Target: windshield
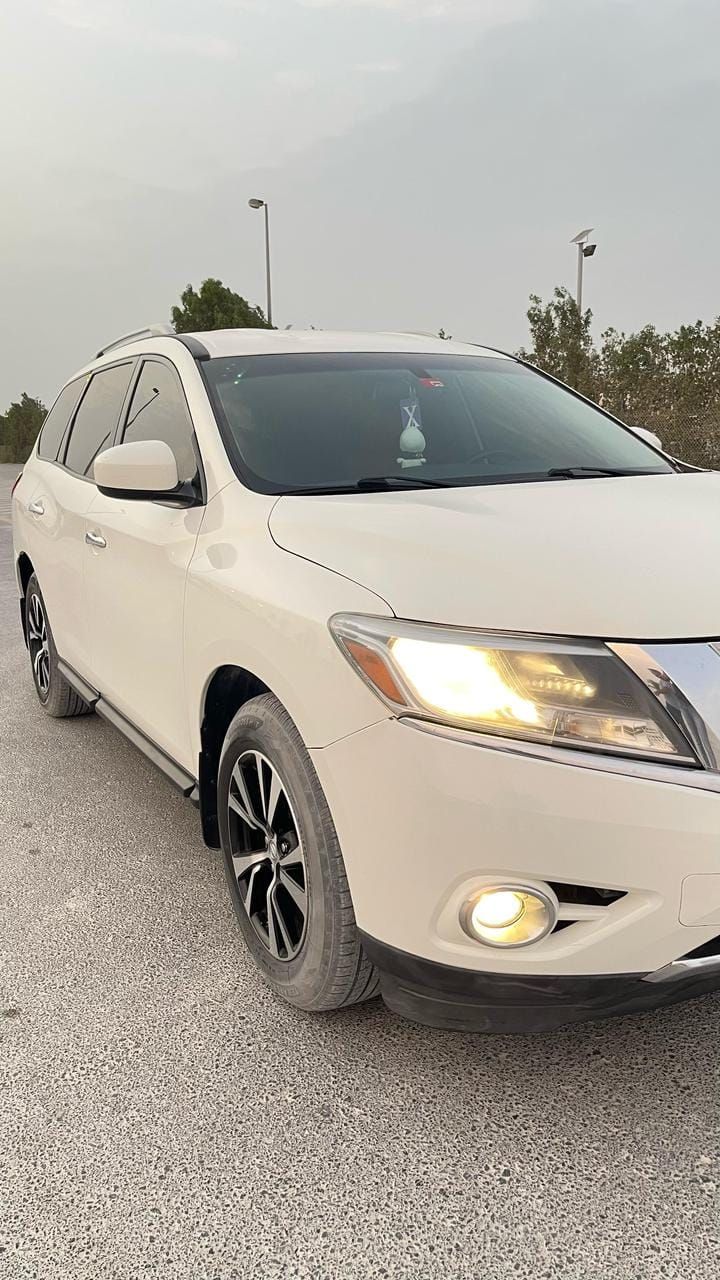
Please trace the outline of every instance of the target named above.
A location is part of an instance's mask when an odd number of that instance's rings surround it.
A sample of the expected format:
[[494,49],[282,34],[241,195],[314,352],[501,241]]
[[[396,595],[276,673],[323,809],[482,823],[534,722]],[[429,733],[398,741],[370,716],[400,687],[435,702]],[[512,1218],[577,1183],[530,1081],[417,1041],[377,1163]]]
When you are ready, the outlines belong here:
[[674,469],[639,438],[599,410],[526,366],[499,357],[353,353],[266,355],[212,359],[203,365],[226,443],[244,481],[266,494],[302,489],[317,492],[370,487],[440,484],[469,485],[561,477],[557,474],[668,473]]

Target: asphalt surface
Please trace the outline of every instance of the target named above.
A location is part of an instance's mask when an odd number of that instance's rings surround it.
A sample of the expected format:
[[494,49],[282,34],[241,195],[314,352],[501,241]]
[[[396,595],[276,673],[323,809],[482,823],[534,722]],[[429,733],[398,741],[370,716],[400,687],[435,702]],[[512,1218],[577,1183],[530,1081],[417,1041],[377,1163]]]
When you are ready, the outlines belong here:
[[0,467],[0,1125],[0,1276],[9,1280],[123,1280],[147,1276],[184,1280],[398,1277],[463,1279],[717,1277],[720,1272],[720,1089],[720,996],[672,1009],[528,1038],[486,1038],[425,1030],[398,1020],[378,1001],[338,1015],[305,1016],[278,1002],[252,969],[235,926],[218,855],[203,848],[195,812],[115,731],[96,717],[50,721],[36,701],[18,623],[6,494],[16,468]]

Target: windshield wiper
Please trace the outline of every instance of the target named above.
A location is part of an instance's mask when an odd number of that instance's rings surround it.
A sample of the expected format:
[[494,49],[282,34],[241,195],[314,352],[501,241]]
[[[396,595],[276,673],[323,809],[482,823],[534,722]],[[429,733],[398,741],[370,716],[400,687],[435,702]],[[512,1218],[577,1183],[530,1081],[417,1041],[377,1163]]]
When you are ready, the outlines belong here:
[[358,488],[393,488],[397,486],[404,487],[428,487],[432,488],[443,487],[451,487],[447,481],[414,475],[387,475],[380,476],[363,477],[357,481]]
[[361,492],[384,492],[396,489],[409,489],[453,487],[448,482],[416,476],[387,475],[366,477],[361,478],[354,482],[342,485],[330,486],[312,486],[284,490],[281,496],[287,496],[319,494],[347,494]]
[[545,474],[550,477],[572,479],[577,478],[615,476],[630,476],[654,474],[663,474],[661,470],[642,468],[622,468],[583,466],[570,466],[549,469]]
[[284,490],[277,496],[347,494],[367,492],[389,492],[397,489],[444,488],[467,486],[535,482],[549,479],[553,480],[666,474],[663,469],[594,467],[588,466],[557,467],[546,471],[456,477],[446,480],[412,476],[393,475],[366,477],[346,484],[330,486],[311,486]]

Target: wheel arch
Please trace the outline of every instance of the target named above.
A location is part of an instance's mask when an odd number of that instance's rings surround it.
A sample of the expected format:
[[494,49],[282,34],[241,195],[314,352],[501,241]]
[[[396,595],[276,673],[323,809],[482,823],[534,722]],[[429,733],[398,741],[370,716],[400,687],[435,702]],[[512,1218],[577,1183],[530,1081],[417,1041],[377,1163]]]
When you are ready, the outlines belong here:
[[217,807],[217,782],[219,763],[223,744],[229,725],[241,707],[253,698],[272,691],[262,679],[249,669],[226,663],[214,671],[207,684],[203,698],[201,714],[199,776],[200,815],[204,842],[212,848],[220,847]]
[[26,594],[29,581],[35,571],[29,556],[25,552],[21,552],[17,558],[16,565],[16,574],[21,593],[20,598],[20,609],[23,634],[26,646],[27,646]]

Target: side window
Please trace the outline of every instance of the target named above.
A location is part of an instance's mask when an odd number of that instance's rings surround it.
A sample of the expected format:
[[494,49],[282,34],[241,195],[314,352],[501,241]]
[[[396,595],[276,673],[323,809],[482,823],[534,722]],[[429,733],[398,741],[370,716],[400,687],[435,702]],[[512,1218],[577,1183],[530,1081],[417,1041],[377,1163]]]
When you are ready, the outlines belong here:
[[150,440],[161,440],[168,444],[175,455],[180,483],[193,480],[197,472],[197,461],[193,443],[193,426],[179,379],[169,366],[158,361],[149,360],[144,363],[130,404],[123,442]]
[[114,433],[128,387],[133,367],[133,361],[96,372],[93,376],[76,414],[64,460],[66,467],[77,474],[92,476],[92,468],[95,458],[112,444]]
[[74,409],[87,382],[87,378],[78,378],[66,386],[60,393],[43,423],[38,444],[38,456],[42,459],[55,461],[68,423]]

